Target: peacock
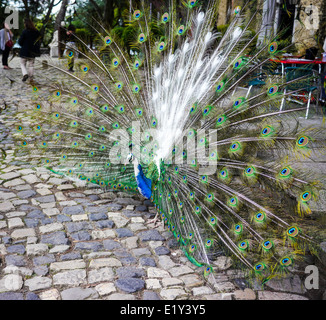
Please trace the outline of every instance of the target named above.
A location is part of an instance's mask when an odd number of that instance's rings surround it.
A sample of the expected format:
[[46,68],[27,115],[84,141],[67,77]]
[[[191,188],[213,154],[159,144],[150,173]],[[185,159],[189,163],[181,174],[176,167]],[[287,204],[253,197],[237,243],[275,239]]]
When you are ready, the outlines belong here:
[[[253,11],[250,1],[242,7],[235,7],[230,24],[223,32],[216,28],[217,6],[214,0],[203,2],[194,0],[170,1],[156,16],[143,0],[136,7],[132,7],[130,25],[133,31],[133,38],[130,42],[131,53],[122,47],[120,36],[98,23],[95,49],[89,46],[75,34],[79,49],[67,50],[67,58],[58,63],[49,60],[47,64],[53,72],[53,79],[47,79],[45,84],[31,84],[32,106],[16,115],[15,136],[16,142],[15,155],[22,161],[34,166],[43,166],[52,172],[100,186],[104,189],[136,193],[152,202],[164,226],[172,233],[186,257],[208,277],[213,271],[213,261],[222,253],[232,259],[235,265],[246,272],[248,277],[265,281],[289,273],[297,261],[301,261],[307,253],[318,253],[318,245],[311,233],[311,225],[318,228],[318,221],[313,219],[312,206],[318,204],[318,192],[321,187],[307,168],[301,168],[297,162],[325,152],[324,127],[299,126],[299,121],[306,109],[305,105],[287,103],[296,90],[283,90],[293,83],[308,81],[306,75],[294,80],[287,80],[278,71],[276,60],[287,48],[281,48],[279,41],[280,34],[272,34],[259,40],[259,32],[254,33],[253,28],[258,22],[258,11]],[[69,72],[66,62],[78,54],[79,59],[75,61],[75,72]]]

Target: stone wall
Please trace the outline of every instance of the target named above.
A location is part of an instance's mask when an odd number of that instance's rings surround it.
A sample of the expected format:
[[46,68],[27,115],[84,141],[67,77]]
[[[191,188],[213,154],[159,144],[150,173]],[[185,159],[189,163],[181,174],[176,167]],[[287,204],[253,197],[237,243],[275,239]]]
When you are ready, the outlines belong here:
[[[316,37],[322,21],[323,21],[323,0],[314,0],[311,7],[311,0],[301,0],[301,9],[299,15],[300,20],[295,20],[294,24],[293,43],[296,43],[296,47],[299,54],[304,54],[306,49],[318,46]],[[312,14],[309,15],[309,12],[312,8]]]

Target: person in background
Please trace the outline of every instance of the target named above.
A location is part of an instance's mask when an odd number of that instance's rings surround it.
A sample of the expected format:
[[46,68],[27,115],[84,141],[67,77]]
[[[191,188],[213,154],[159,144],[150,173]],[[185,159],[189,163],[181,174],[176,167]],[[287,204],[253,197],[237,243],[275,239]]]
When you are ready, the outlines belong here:
[[10,51],[13,45],[13,40],[12,42],[13,34],[8,25],[9,24],[4,23],[3,26],[3,27],[0,31],[0,49],[3,51],[2,56],[2,64],[4,69],[12,69],[12,68],[8,66],[8,59]]
[[[34,69],[34,65],[35,57],[40,56],[40,32],[36,28],[33,23],[30,19],[25,19],[24,22],[25,29],[23,31],[18,41],[18,42],[21,47],[20,52],[21,62],[21,66],[23,77],[22,81],[26,81],[29,77],[31,82],[33,81]],[[28,72],[27,69],[27,64],[28,66]]]
[[64,56],[66,56],[68,60],[68,67],[70,72],[74,72],[73,67],[74,69],[74,59],[76,55],[77,57],[77,49],[75,35],[75,26],[71,25],[69,25],[67,30],[66,37],[66,48],[64,52]]

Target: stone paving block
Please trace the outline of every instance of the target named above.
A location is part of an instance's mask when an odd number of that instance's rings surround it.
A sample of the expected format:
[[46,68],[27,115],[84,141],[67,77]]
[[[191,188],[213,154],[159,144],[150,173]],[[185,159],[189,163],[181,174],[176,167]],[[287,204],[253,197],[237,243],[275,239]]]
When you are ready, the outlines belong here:
[[261,300],[309,300],[306,297],[294,294],[284,293],[279,292],[263,291],[259,291],[258,294],[258,299]]
[[12,192],[9,192],[9,189],[8,192],[6,192],[0,191],[0,200],[6,200],[11,199],[16,197],[16,194]]
[[150,291],[144,291],[143,294],[143,300],[161,300],[159,296],[156,292]]
[[3,229],[7,227],[7,222],[5,221],[0,221],[0,229]]
[[42,289],[46,289],[51,287],[52,285],[52,279],[51,279],[47,277],[37,276],[33,277],[33,278],[25,280],[25,286],[29,287],[29,290],[34,291]]
[[102,296],[107,295],[117,291],[117,290],[113,283],[109,283],[110,282],[106,283],[102,283],[96,286],[95,287],[95,288],[101,297]]
[[129,237],[125,239],[122,239],[121,242],[123,244],[129,249],[133,249],[138,247],[138,246],[137,242],[139,238],[136,236],[132,237]]
[[0,278],[0,292],[12,291],[16,291],[21,289],[23,285],[23,280],[21,276],[16,274],[7,274],[9,275],[5,275],[1,280]]
[[89,267],[92,268],[96,268],[96,269],[104,267],[121,267],[122,265],[120,261],[118,259],[114,258],[99,258],[97,259],[92,259],[90,262]]
[[99,242],[95,242],[96,241],[92,242],[79,242],[75,244],[75,249],[79,250],[92,251],[98,251],[102,249],[103,248],[103,244]]
[[179,286],[183,284],[183,281],[177,278],[163,278],[162,281],[162,283],[164,287]]
[[54,262],[50,264],[50,270],[54,271],[69,270],[78,269],[82,269],[86,267],[86,263],[81,259],[79,260],[75,260],[59,262]]
[[107,230],[93,230],[91,233],[91,235],[94,240],[98,239],[115,238],[116,238],[116,234],[113,230],[109,229],[105,229]]
[[110,295],[107,299],[108,300],[124,300],[122,301],[136,300],[136,297],[134,295],[128,294],[114,293]]
[[178,267],[174,267],[170,269],[169,270],[169,271],[173,277],[178,277],[186,274],[193,273],[193,270],[187,266],[185,265],[183,266]]
[[17,217],[9,219],[8,220],[8,228],[10,229],[23,227],[25,226],[24,223],[21,218]]
[[114,279],[115,277],[114,273],[111,267],[107,267],[98,269],[92,270],[91,269],[88,273],[88,283],[91,284],[97,283],[105,281],[110,281]]
[[43,300],[60,300],[60,294],[58,290],[54,288],[53,289],[47,290],[40,293],[39,294],[40,299]]
[[55,246],[49,250],[49,253],[62,253],[68,250],[71,247],[68,245],[57,245]]
[[30,198],[36,194],[37,193],[33,190],[24,190],[26,191],[21,191],[17,193],[17,196],[22,199],[25,199]]
[[48,233],[61,230],[65,228],[64,227],[62,223],[59,223],[55,222],[57,223],[52,223],[44,226],[40,226],[39,229],[40,233]]
[[11,237],[14,239],[19,239],[23,238],[36,236],[35,230],[32,228],[25,228],[23,229],[18,229],[14,230],[11,234]]
[[212,289],[206,286],[202,286],[200,287],[196,287],[192,289],[192,292],[193,296],[204,295],[212,294],[215,292]]
[[164,299],[169,300],[175,300],[176,298],[185,297],[187,296],[186,292],[182,289],[178,288],[171,288],[169,289],[162,289],[160,292],[160,294]]
[[159,280],[157,279],[147,279],[145,280],[146,288],[149,289],[154,290],[159,289],[163,288],[162,287]]
[[95,299],[98,297],[98,293],[95,289],[91,288],[81,288],[77,287],[75,288],[71,288],[61,291],[61,294],[62,300],[84,300],[90,298]]
[[10,253],[15,253],[23,255],[24,254],[26,250],[25,251],[25,247],[26,246],[22,245],[17,244],[19,245],[14,245],[7,247],[7,252]]
[[71,270],[63,272],[60,272],[53,275],[53,284],[56,285],[75,285],[86,284],[86,270],[77,269],[75,270]]
[[248,288],[247,288],[243,290],[238,290],[234,291],[234,298],[237,300],[254,300],[256,299],[256,295],[254,291],[252,289]]
[[123,278],[115,281],[115,284],[117,288],[125,292],[130,293],[136,292],[144,288],[145,286],[145,281],[141,279],[135,278]]
[[47,209],[43,209],[43,213],[46,214],[46,215],[51,217],[52,216],[56,216],[60,214],[60,210],[57,208],[45,208]]
[[0,212],[7,212],[15,209],[15,208],[11,202],[9,201],[3,201],[2,203],[1,201]]
[[149,267],[147,270],[147,276],[150,278],[167,278],[171,277],[169,273],[165,270],[154,267]]
[[56,231],[58,232],[54,232],[42,235],[41,236],[40,242],[43,243],[54,245],[66,245],[69,243],[69,239],[66,236],[65,232],[61,231]]

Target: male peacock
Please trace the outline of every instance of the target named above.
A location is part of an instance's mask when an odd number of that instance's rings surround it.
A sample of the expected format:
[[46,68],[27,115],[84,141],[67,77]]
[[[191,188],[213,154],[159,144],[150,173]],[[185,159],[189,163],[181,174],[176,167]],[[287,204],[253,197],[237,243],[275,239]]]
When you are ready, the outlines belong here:
[[[265,281],[290,269],[294,262],[307,252],[316,249],[302,218],[311,214],[310,203],[317,198],[318,186],[305,169],[296,169],[296,159],[308,157],[315,152],[325,152],[321,128],[300,129],[297,119],[304,113],[305,106],[280,109],[284,87],[289,84],[277,73],[272,58],[279,54],[276,34],[258,44],[249,27],[258,21],[255,14],[247,17],[246,13],[250,3],[242,8],[236,7],[232,21],[224,34],[214,31],[217,11],[214,0],[201,9],[198,1],[184,1],[181,9],[173,0],[156,21],[143,2],[140,8],[134,8],[131,22],[135,31],[135,39],[131,46],[137,54],[131,56],[120,47],[118,37],[99,26],[97,48],[84,50],[86,44],[80,39],[79,59],[75,73],[69,73],[66,67],[49,62],[54,74],[60,73],[65,80],[59,82],[51,81],[45,86],[33,87],[34,106],[22,114],[18,114],[16,155],[23,161],[36,165],[42,165],[54,172],[100,185],[104,188],[138,192],[152,201],[164,223],[176,238],[188,259],[196,265],[202,267],[206,276],[212,272],[212,262],[218,253],[224,252],[252,275]],[[266,74],[263,82],[248,93],[248,86],[262,73]],[[77,52],[68,51],[69,58]],[[294,93],[288,90],[286,96]]]

